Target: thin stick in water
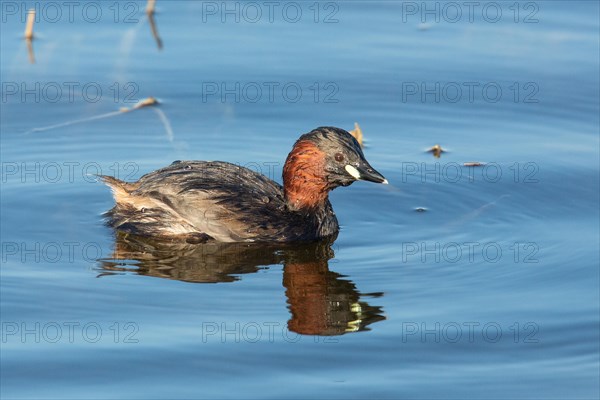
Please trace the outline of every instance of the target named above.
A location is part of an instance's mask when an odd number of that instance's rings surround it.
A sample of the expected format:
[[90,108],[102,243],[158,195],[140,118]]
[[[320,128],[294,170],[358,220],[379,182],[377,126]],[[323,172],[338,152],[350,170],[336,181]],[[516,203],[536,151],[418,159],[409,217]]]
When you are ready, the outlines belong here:
[[32,40],[34,36],[33,33],[33,28],[35,20],[35,16],[36,12],[35,9],[29,9],[27,14],[26,25],[25,31],[24,34],[25,39]]
[[146,14],[149,15],[153,15],[155,11],[155,6],[156,0],[149,0],[147,1]]
[[26,39],[26,43],[28,51],[29,61],[31,64],[35,64],[35,57],[33,47],[33,41],[30,39]]

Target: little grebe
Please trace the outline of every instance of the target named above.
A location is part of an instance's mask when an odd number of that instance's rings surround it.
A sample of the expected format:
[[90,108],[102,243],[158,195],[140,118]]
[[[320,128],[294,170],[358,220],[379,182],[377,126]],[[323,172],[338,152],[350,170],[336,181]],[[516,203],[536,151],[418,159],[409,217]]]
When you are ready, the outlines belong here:
[[323,238],[338,233],[339,226],[328,197],[328,192],[339,186],[347,186],[358,180],[387,184],[387,180],[368,164],[357,141],[347,131],[334,127],[321,127],[299,137],[287,158],[283,170],[283,186],[252,170],[226,162],[190,161],[176,161],[169,166],[142,176],[137,182],[128,183],[108,176],[101,177],[112,190],[116,204],[106,215],[108,225],[126,233],[199,243],[210,241],[231,242],[277,242],[308,241]]

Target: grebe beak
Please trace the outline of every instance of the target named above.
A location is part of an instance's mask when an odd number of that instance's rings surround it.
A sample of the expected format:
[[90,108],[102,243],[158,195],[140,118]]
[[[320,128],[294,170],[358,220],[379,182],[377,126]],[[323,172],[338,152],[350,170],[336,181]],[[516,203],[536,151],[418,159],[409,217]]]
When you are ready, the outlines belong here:
[[384,184],[388,184],[387,179],[381,174],[374,169],[367,163],[362,163],[357,167],[349,164],[345,166],[345,170],[353,177],[358,180],[362,180],[367,181]]

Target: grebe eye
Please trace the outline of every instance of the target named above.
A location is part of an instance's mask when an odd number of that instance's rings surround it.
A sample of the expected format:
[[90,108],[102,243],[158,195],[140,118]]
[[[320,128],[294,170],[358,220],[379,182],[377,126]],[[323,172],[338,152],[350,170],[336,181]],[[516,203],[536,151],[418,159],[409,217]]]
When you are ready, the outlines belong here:
[[338,162],[342,162],[344,159],[344,155],[341,153],[336,153],[335,156],[335,160]]

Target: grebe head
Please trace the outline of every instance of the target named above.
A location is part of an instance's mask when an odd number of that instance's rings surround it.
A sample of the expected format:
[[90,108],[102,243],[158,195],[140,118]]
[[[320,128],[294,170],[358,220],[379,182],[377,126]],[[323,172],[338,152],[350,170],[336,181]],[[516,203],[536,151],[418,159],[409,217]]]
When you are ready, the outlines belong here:
[[368,163],[357,140],[345,130],[333,127],[320,127],[300,137],[289,154],[284,166],[283,177],[285,196],[292,208],[298,209],[318,206],[326,200],[328,192],[340,186],[347,186],[358,180],[387,184],[387,180]]

